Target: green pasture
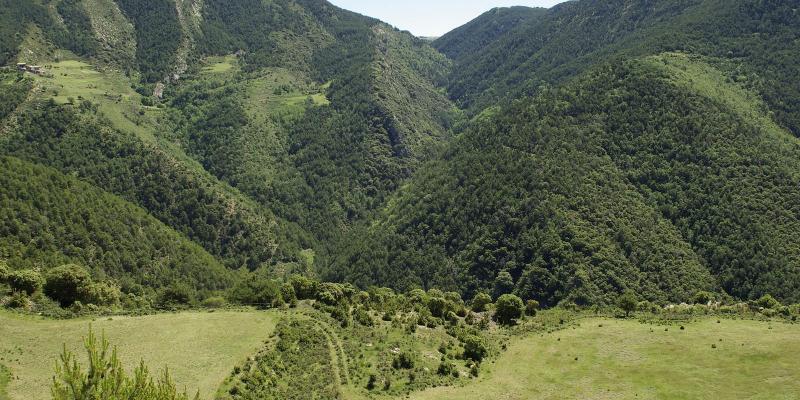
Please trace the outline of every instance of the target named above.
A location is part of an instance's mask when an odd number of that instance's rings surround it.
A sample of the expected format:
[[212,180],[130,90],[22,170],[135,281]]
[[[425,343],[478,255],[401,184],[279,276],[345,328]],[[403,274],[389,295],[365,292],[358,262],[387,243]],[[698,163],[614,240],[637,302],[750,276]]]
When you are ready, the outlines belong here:
[[627,320],[595,319],[583,320],[576,326],[550,334],[536,335],[512,340],[507,349],[498,359],[484,366],[480,378],[462,387],[442,387],[414,394],[409,397],[417,400],[524,399],[800,399],[800,327],[794,324],[731,320],[712,318],[683,325],[652,325]]
[[[96,334],[104,334],[117,349],[122,363],[131,368],[143,360],[153,371],[167,367],[176,383],[192,394],[199,390],[202,399],[209,399],[237,363],[256,352],[270,336],[278,317],[275,313],[250,311],[246,312],[192,312],[135,317],[122,317],[69,320],[51,320],[0,312],[0,363],[9,369],[11,378],[7,388],[9,400],[30,400],[47,399],[55,363],[65,344],[83,360],[82,340],[91,325]],[[0,372],[0,399],[5,399],[3,392],[4,378]]]

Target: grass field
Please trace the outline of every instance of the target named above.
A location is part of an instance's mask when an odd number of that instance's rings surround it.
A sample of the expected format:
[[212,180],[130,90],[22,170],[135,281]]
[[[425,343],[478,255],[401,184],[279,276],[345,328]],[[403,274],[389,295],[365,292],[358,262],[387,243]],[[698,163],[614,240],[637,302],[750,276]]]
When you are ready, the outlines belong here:
[[225,56],[213,56],[205,59],[205,65],[202,69],[202,73],[207,74],[225,74],[236,70],[237,64],[237,60],[236,56],[230,55]]
[[35,76],[37,83],[45,90],[44,95],[51,98],[60,103],[67,103],[70,99],[79,104],[81,99],[86,99],[98,105],[99,109],[113,124],[117,128],[136,135],[147,142],[155,143],[152,127],[156,125],[154,118],[162,112],[155,107],[144,107],[141,103],[141,96],[131,88],[130,80],[120,73],[115,71],[100,71],[86,62],[75,59],[64,59],[58,62],[46,63],[46,76]]
[[555,333],[529,337],[512,341],[505,352],[494,362],[484,366],[481,377],[466,386],[434,389],[412,395],[410,399],[459,399],[754,399],[800,399],[800,326],[780,323],[772,323],[710,319],[685,325],[685,331],[676,326],[667,327],[620,320],[594,319],[581,321],[580,326]]
[[[109,319],[60,321],[26,317],[0,311],[0,363],[9,368],[13,377],[7,388],[10,400],[36,400],[49,398],[49,389],[55,363],[64,343],[83,359],[82,340],[91,325],[98,334],[104,332],[112,345],[116,345],[121,359],[126,366],[133,368],[142,358],[152,371],[168,367],[178,387],[185,387],[192,394],[199,389],[202,399],[209,399],[237,363],[256,352],[270,335],[277,319],[277,313],[254,312],[231,312],[166,314],[140,317],[116,317]],[[3,399],[2,382],[0,377],[0,399]]]

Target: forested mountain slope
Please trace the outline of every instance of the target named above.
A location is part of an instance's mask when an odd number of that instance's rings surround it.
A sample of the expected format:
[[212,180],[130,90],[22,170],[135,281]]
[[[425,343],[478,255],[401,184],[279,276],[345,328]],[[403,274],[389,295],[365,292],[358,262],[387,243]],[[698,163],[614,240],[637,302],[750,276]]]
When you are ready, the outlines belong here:
[[4,189],[0,199],[0,238],[0,257],[19,267],[36,267],[43,268],[70,263],[82,264],[94,270],[98,276],[109,276],[122,282],[125,289],[129,289],[136,284],[156,288],[179,282],[200,290],[212,290],[227,287],[231,274],[212,256],[198,246],[149,215],[146,211],[76,179],[42,166],[3,156],[0,160],[0,184]]
[[756,298],[768,292],[790,302],[798,300],[800,242],[793,233],[799,226],[800,141],[771,121],[759,99],[734,83],[726,83],[722,73],[697,58],[679,54],[666,55],[618,64],[604,64],[568,85],[516,103],[494,116],[482,115],[442,159],[429,164],[390,202],[382,221],[368,229],[370,239],[350,247],[331,273],[341,279],[380,284],[442,286],[472,293],[481,290],[513,292],[551,304],[566,300],[581,304],[610,302],[622,290],[632,289],[653,301],[685,301],[696,291],[715,287],[741,298]]
[[269,268],[283,264],[311,263],[323,261],[329,244],[355,222],[366,220],[418,165],[449,139],[449,128],[461,115],[437,86],[449,72],[450,61],[423,41],[370,18],[346,11],[319,0],[241,1],[197,0],[63,0],[51,3],[36,0],[28,2],[7,2],[0,11],[3,64],[23,62],[45,65],[44,75],[3,73],[0,152],[34,163],[46,165],[136,205],[203,248],[228,268]]
[[[69,203],[36,203],[12,194],[14,213],[67,221],[62,210],[82,201],[87,220],[110,219],[107,229],[86,235],[59,234],[59,240],[40,249],[17,230],[0,249],[0,258],[12,258],[12,267],[77,261],[112,275],[151,285],[128,261],[99,263],[128,253],[139,266],[162,252],[169,261],[169,279],[185,276],[204,290],[210,281],[226,282],[229,269],[257,270],[275,277],[297,272],[359,284],[452,289],[470,296],[481,290],[498,295],[512,291],[550,306],[566,300],[582,304],[607,304],[628,288],[656,302],[684,301],[700,290],[722,290],[738,298],[754,298],[770,292],[785,301],[798,301],[800,249],[797,241],[800,113],[798,6],[789,0],[570,1],[550,9],[509,8],[493,10],[430,44],[374,19],[341,9],[323,0],[34,0],[21,2],[0,0],[0,62],[7,67],[0,77],[0,154],[23,171],[84,187],[87,196]],[[176,247],[152,248],[158,240],[143,239],[140,247],[100,245],[103,241],[129,240],[117,227],[128,223],[160,227],[147,238],[169,236]],[[44,74],[13,72],[16,61],[44,65]],[[30,180],[29,193],[53,196],[42,177]],[[107,211],[116,206],[130,210],[116,220]]]
[[[543,14],[529,12],[524,21],[497,37],[494,32],[484,32],[476,28],[510,18],[502,13],[490,12],[468,25],[438,39],[433,45],[453,57],[457,64],[449,83],[450,94],[463,106],[477,112],[501,100],[535,93],[543,86],[562,82],[591,66],[610,57],[618,59],[667,51],[683,51],[730,60],[731,77],[745,83],[761,94],[774,113],[777,121],[796,135],[800,135],[800,112],[796,106],[800,100],[800,90],[792,81],[800,72],[795,56],[800,52],[800,30],[797,23],[800,13],[796,2],[789,0],[766,1],[756,0],[663,0],[651,1],[629,0],[595,1],[569,1],[556,6]],[[492,44],[475,53],[468,53],[470,43],[491,39]],[[468,36],[475,31],[481,38]]]

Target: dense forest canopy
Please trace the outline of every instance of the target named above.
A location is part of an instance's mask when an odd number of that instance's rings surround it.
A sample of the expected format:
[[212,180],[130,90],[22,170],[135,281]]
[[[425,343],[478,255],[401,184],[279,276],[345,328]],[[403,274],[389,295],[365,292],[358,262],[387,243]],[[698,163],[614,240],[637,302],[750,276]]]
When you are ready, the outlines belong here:
[[[657,303],[686,301],[707,290],[751,300],[769,293],[786,302],[800,301],[799,201],[800,153],[800,29],[797,3],[788,0],[570,1],[548,9],[518,7],[494,9],[431,43],[378,21],[317,0],[0,0],[0,155],[3,165],[0,257],[15,270],[77,262],[94,274],[159,289],[182,279],[198,294],[237,285],[231,274],[282,277],[297,273],[358,285],[453,290],[469,297],[484,292],[495,298],[511,293],[549,307],[561,303],[611,304],[625,291]],[[45,65],[41,74],[17,72],[17,61]]]

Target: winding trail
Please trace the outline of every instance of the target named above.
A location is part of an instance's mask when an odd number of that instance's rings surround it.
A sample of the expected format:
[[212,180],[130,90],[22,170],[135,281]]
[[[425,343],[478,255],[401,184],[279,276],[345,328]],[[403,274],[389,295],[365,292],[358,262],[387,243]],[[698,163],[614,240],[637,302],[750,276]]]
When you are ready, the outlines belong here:
[[337,382],[337,386],[341,388],[344,386],[351,386],[352,382],[348,366],[349,365],[346,353],[342,341],[328,323],[321,321],[309,313],[301,311],[300,315],[314,323],[317,329],[321,331],[325,337],[329,348],[332,366]]

